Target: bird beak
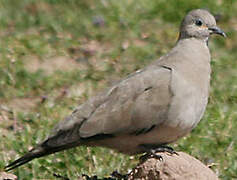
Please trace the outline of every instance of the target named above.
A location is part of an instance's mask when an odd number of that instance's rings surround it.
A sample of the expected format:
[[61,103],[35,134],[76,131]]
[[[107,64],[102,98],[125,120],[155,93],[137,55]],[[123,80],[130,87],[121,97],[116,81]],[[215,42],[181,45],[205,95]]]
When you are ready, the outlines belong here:
[[212,34],[216,34],[220,35],[224,37],[227,37],[224,31],[223,31],[218,27],[214,26],[216,27],[212,27],[208,28],[208,29],[211,35]]

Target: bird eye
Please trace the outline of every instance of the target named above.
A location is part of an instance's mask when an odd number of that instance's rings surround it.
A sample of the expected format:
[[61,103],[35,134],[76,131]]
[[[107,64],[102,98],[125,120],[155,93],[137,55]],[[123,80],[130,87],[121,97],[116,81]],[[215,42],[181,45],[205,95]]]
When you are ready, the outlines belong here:
[[202,26],[203,24],[202,20],[198,19],[199,20],[195,20],[195,24],[198,26]]

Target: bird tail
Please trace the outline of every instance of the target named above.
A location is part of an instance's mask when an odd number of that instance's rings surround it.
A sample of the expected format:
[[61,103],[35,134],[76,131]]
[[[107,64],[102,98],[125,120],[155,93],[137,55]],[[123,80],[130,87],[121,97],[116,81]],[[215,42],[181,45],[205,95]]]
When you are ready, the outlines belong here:
[[18,159],[14,161],[6,166],[4,167],[5,171],[9,171],[18,167],[36,158],[37,158],[52,154],[53,153],[67,149],[77,146],[78,145],[74,143],[65,145],[57,146],[48,146],[47,143],[48,140],[46,140],[46,141],[34,148],[24,155]]
[[35,149],[33,149],[27,153],[23,156],[16,160],[6,166],[5,165],[5,169],[4,167],[5,171],[9,171],[18,167],[19,166],[20,166],[34,159],[35,158],[40,157],[42,154],[42,157],[45,153],[42,152],[38,150],[37,152],[37,148]]

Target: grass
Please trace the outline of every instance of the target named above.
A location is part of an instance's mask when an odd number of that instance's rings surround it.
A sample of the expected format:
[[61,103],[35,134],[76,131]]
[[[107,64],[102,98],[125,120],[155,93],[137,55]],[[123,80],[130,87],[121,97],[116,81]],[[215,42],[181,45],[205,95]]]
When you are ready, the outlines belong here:
[[[38,1],[34,0],[5,0],[0,2],[0,123],[0,172],[9,161],[18,157],[47,136],[54,124],[70,113],[79,104],[113,82],[142,67],[169,51],[177,39],[179,23],[186,12],[194,8],[206,8],[215,14],[222,16],[218,24],[228,35],[227,39],[213,37],[210,42],[210,47],[212,55],[212,77],[209,103],[203,119],[190,135],[180,140],[173,145],[177,150],[186,152],[196,157],[206,164],[212,164],[212,168],[221,179],[237,179],[237,110],[237,62],[237,47],[236,18],[237,2],[232,0],[220,1],[216,0],[175,1],[153,0],[107,1],[45,0]],[[35,160],[28,164],[13,171],[20,179],[53,179],[53,172],[74,179],[83,173],[91,175],[106,176],[116,169],[124,174],[136,164],[137,158],[120,154],[108,149],[80,147],[43,158]],[[62,67],[57,67],[54,62],[58,62],[62,59]]]

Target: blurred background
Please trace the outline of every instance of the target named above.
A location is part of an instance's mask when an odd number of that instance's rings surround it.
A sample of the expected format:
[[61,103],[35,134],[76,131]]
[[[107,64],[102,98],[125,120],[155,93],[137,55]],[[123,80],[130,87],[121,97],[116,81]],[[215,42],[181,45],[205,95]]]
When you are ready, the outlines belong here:
[[[197,158],[214,170],[221,179],[237,179],[237,55],[237,1],[231,0],[196,0],[190,1],[182,0],[178,1],[174,0],[72,0],[1,0],[0,5],[0,157],[0,171],[10,161],[18,157],[47,136],[54,124],[73,111],[76,106],[117,80],[138,69],[143,67],[167,52],[173,47],[178,37],[179,25],[185,14],[190,10],[196,8],[205,8],[215,15],[218,21],[218,25],[227,33],[228,38],[213,36],[209,43],[212,56],[212,77],[209,103],[204,117],[198,126],[190,135],[172,145],[178,151],[184,151]],[[126,156],[104,148],[89,148],[81,147],[32,161],[28,164],[13,171],[20,179],[52,179],[54,172],[75,180],[80,174],[96,175],[100,177],[107,176],[115,170],[126,174],[138,161],[138,156]]]

